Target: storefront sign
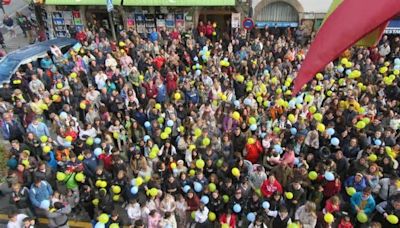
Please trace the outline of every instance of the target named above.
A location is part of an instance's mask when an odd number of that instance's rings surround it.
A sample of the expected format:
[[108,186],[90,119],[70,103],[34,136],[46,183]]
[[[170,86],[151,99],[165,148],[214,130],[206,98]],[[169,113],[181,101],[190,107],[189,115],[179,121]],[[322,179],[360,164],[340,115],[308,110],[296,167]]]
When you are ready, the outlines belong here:
[[274,27],[298,27],[298,23],[296,22],[256,22],[256,28]]
[[239,28],[240,26],[240,13],[232,13],[231,20],[232,29],[233,28]]
[[384,32],[386,34],[400,34],[400,19],[396,19],[398,20],[394,20],[390,21]]

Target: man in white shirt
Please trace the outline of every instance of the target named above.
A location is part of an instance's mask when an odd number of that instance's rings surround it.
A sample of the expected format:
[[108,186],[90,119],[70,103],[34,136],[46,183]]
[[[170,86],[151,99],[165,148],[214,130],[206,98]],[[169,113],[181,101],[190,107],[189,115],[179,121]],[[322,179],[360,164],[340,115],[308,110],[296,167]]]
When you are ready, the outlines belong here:
[[9,222],[7,224],[7,228],[20,228],[24,225],[23,220],[27,217],[28,217],[27,215],[23,214],[12,213],[8,215],[9,219]]

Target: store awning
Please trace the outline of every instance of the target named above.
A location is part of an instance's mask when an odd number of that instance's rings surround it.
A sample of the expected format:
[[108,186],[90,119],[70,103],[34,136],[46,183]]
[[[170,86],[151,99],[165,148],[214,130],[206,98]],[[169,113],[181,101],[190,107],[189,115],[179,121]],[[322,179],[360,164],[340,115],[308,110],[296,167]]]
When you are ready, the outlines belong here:
[[384,32],[386,34],[400,34],[400,19],[396,19],[398,20],[391,20],[386,28]]
[[[45,0],[45,5],[103,5],[105,6],[107,2],[106,0]],[[114,5],[121,5],[121,0],[112,0]]]
[[126,6],[234,6],[235,4],[235,0],[124,0],[123,5]]

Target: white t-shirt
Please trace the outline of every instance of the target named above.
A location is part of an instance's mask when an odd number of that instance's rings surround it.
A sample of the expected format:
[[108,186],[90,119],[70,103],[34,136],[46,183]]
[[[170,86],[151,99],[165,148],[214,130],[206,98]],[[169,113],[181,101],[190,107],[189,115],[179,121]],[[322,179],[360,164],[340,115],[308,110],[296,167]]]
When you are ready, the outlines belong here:
[[23,214],[19,214],[16,216],[16,220],[15,222],[11,221],[8,222],[7,227],[8,228],[21,228],[23,225],[23,220],[27,217],[28,217],[27,215]]

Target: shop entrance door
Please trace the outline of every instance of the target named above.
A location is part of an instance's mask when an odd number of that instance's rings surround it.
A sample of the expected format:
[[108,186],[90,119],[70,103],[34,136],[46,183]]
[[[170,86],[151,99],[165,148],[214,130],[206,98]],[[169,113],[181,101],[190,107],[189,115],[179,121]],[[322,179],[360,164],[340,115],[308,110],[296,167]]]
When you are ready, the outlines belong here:
[[224,12],[217,13],[213,13],[215,12],[208,14],[204,13],[199,16],[199,21],[203,21],[204,24],[207,24],[209,20],[212,24],[213,23],[215,22],[217,25],[217,29],[215,29],[221,33],[225,33],[226,32],[230,33],[231,29],[231,14],[232,13],[223,11]]
[[[91,20],[94,25],[98,28],[102,27],[106,30],[107,34],[112,34],[111,29],[111,23],[109,19],[109,16],[107,12],[99,11],[95,11],[91,13]],[[117,32],[121,29],[122,23],[122,22],[121,18],[119,14],[114,13],[113,18],[116,31],[117,35],[119,33]],[[120,25],[121,25],[121,26],[117,26]]]

